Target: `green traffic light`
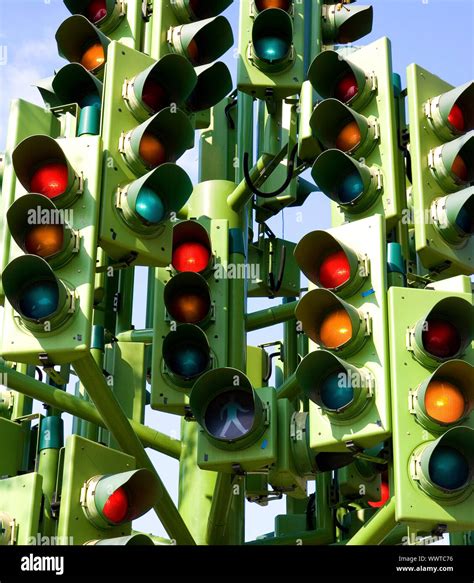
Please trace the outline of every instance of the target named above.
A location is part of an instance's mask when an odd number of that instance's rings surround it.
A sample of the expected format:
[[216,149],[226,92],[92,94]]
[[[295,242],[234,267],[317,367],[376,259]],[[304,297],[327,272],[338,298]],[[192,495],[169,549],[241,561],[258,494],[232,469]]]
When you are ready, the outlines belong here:
[[159,195],[150,188],[145,187],[140,190],[136,200],[136,208],[137,214],[146,222],[144,223],[159,224],[165,216],[165,207]]
[[330,374],[322,381],[320,389],[321,400],[324,407],[330,410],[338,410],[347,407],[352,401],[354,397],[354,391],[345,371],[341,369],[341,371],[337,371]]
[[465,485],[469,476],[469,464],[465,456],[453,447],[441,445],[434,450],[431,456],[429,463],[429,475],[433,482],[440,487],[447,490],[457,490]]

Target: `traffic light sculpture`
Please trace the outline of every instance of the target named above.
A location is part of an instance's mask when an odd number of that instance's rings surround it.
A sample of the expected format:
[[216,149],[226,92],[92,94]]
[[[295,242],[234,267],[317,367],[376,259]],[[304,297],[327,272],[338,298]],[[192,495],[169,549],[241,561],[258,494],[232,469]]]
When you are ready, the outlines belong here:
[[[295,313],[302,329],[310,340],[310,352],[299,364],[296,374],[301,389],[310,400],[310,446],[314,452],[355,452],[375,445],[390,435],[390,408],[386,289],[386,267],[383,220],[379,214],[369,218],[324,231],[312,231],[301,240],[295,250],[295,257],[303,272],[317,289],[312,289],[299,301]],[[359,237],[362,229],[365,234],[364,238]]]
[[384,215],[387,222],[387,229],[391,230],[402,215],[405,187],[400,171],[402,151],[398,149],[396,111],[393,87],[390,40],[383,38],[343,57],[334,50],[326,50],[315,57],[308,71],[308,77],[317,93],[324,99],[316,105],[310,120],[314,135],[325,149],[316,159],[312,168],[312,176],[322,192],[332,200],[332,224],[336,225],[351,220],[356,220],[377,213]]
[[11,360],[50,367],[80,358],[90,347],[91,330],[90,325],[94,296],[95,261],[97,249],[98,208],[100,203],[100,166],[101,142],[98,136],[54,139],[46,135],[31,135],[20,143],[12,153],[13,167],[18,180],[14,202],[7,211],[8,228],[16,245],[10,248],[10,261],[3,271],[2,280],[8,303],[5,309],[2,338],[2,356]]
[[471,274],[473,270],[474,244],[474,190],[472,186],[474,178],[474,81],[455,88],[414,63],[407,70],[407,85],[410,122],[410,145],[412,180],[412,205],[414,216],[416,250],[423,265],[434,274],[442,274],[443,278],[458,274]]
[[396,519],[422,531],[439,532],[472,529],[474,524],[472,512],[473,495],[474,443],[474,421],[472,413],[474,405],[474,353],[472,347],[474,316],[469,281],[467,277],[451,279],[451,291],[437,291],[433,285],[428,289],[408,289],[392,287],[388,291],[390,339],[393,422],[393,446],[395,482]]
[[299,93],[305,74],[303,65],[304,45],[304,3],[293,0],[243,0],[240,4],[240,29],[238,73],[238,89],[260,99],[277,100]]
[[[198,221],[190,220],[175,223],[173,230],[173,251],[170,268],[157,270],[156,288],[157,306],[155,317],[152,369],[152,407],[174,413],[185,415],[186,396],[197,379],[208,369],[227,365],[228,305],[228,279],[224,276],[229,254],[229,233],[227,221],[202,218]],[[163,318],[167,324],[163,334]]]

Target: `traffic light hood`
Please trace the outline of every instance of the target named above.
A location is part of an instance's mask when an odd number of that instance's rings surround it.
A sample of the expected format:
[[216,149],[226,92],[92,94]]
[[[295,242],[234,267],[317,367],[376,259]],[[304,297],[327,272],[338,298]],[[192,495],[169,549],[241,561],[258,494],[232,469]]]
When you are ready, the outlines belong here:
[[194,68],[197,75],[197,83],[195,87],[187,100],[186,105],[191,112],[197,112],[209,109],[221,101],[232,91],[233,83],[229,68],[221,61],[212,64]]
[[[453,136],[458,136],[474,129],[474,81],[470,81],[430,100],[430,114],[428,118],[433,123],[433,128],[439,137],[443,140],[452,140]],[[450,122],[453,106],[457,106],[460,110],[462,115],[463,125],[462,129]]]
[[[123,5],[122,1],[118,0],[104,0],[105,3],[106,13],[103,17],[95,22],[94,23],[104,34],[108,34],[116,28],[121,18],[124,14]],[[64,0],[64,4],[71,14],[78,14],[87,17],[87,9],[91,3],[92,0]]]
[[322,25],[323,43],[330,44],[351,43],[367,35],[372,31],[373,19],[373,6],[357,6],[338,3],[329,4],[323,4],[323,16]]

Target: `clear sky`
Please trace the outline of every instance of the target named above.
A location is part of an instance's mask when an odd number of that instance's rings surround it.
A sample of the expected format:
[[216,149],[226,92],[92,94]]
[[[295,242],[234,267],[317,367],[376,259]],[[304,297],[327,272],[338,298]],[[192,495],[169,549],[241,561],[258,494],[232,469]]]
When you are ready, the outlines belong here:
[[[365,44],[387,35],[392,41],[394,71],[401,75],[404,83],[406,66],[415,62],[456,86],[474,78],[474,0],[373,0],[357,4],[372,4],[374,8],[374,31],[357,44]],[[54,35],[61,22],[70,15],[60,0],[0,0],[0,151],[4,148],[10,100],[17,97],[40,103],[38,91],[31,86],[36,80],[50,76],[66,62],[57,55]],[[314,193],[302,209],[288,209],[270,222],[271,228],[281,237],[284,224],[284,237],[296,242],[310,230],[330,227],[329,204],[323,195]],[[253,504],[247,511],[247,539],[251,540],[259,534],[273,531],[273,515],[284,512],[284,502],[272,502],[266,509]],[[151,456],[173,498],[177,499],[177,462],[152,451]],[[135,290],[134,323],[137,328],[144,326],[144,298],[146,283],[145,268],[138,268]],[[148,411],[146,423],[162,431],[179,435],[179,418]],[[249,334],[249,343],[256,345],[281,338],[281,329],[277,326],[262,332]],[[135,523],[136,528],[165,535],[154,514],[150,513]],[[179,162],[197,182],[197,150],[187,153]],[[238,0],[225,12],[234,27],[236,46],[238,41]],[[249,301],[249,312],[270,304],[268,299]],[[235,76],[235,61],[230,50],[224,58]]]

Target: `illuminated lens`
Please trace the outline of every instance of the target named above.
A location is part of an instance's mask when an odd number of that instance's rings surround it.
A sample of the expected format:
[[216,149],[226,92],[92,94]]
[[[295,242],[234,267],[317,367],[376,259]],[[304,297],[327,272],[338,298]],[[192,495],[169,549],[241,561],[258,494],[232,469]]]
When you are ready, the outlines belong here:
[[381,484],[381,496],[380,500],[376,502],[368,501],[369,506],[373,507],[374,508],[378,508],[384,505],[387,501],[390,495],[388,483],[386,481],[382,481]]
[[429,463],[429,475],[433,483],[447,490],[455,490],[462,487],[467,481],[469,474],[469,464],[464,455],[452,447],[440,445],[434,451],[431,456]]
[[157,224],[161,222],[165,215],[165,209],[162,200],[155,191],[147,187],[145,187],[140,190],[136,200],[136,211],[140,217],[150,224]]
[[351,150],[359,144],[361,140],[361,133],[359,127],[354,120],[343,127],[336,139],[335,146],[339,149],[346,152]]
[[62,225],[37,225],[28,230],[25,237],[25,248],[28,253],[36,255],[45,258],[49,257],[57,253],[62,250],[64,239],[64,231]]
[[354,397],[354,392],[350,382],[350,380],[346,371],[341,370],[341,371],[332,373],[325,378],[321,385],[320,391],[321,399],[323,406],[331,410],[338,410],[345,407],[350,404]]
[[251,394],[243,391],[235,390],[232,390],[221,393],[211,401],[206,410],[205,415],[205,425],[210,434],[216,438],[232,440],[240,438],[248,434],[252,428],[255,417],[255,411],[253,399]]
[[343,76],[338,82],[335,89],[335,97],[339,100],[345,103],[349,102],[358,92],[358,84],[355,75],[350,71]]
[[332,312],[323,319],[320,329],[320,335],[321,343],[327,348],[333,349],[341,346],[351,339],[352,335],[352,326],[350,318],[348,314],[343,308]]
[[167,95],[165,91],[161,85],[155,80],[151,78],[148,78],[145,83],[143,88],[142,95],[142,100],[153,112],[157,112],[164,108],[168,105]]
[[185,242],[175,248],[173,252],[172,263],[173,267],[178,271],[183,272],[201,272],[208,266],[210,255],[208,248],[200,243],[192,242]]
[[30,181],[30,190],[33,192],[42,194],[52,199],[62,194],[67,190],[68,182],[68,169],[66,164],[59,162],[51,162],[41,165],[33,174]]
[[166,162],[166,157],[165,148],[162,142],[153,134],[145,132],[141,139],[139,149],[139,155],[146,164],[151,167],[156,167]]
[[200,345],[189,342],[189,343],[184,342],[180,346],[176,347],[175,351],[170,357],[167,364],[172,371],[177,374],[186,378],[191,378],[204,372],[207,367],[209,358],[206,350]]
[[448,116],[448,120],[451,125],[457,130],[461,132],[465,130],[465,121],[463,112],[460,107],[456,104],[454,104]]
[[322,287],[329,289],[335,289],[350,280],[350,265],[347,257],[343,250],[329,254],[322,262],[319,269],[319,282]]
[[103,46],[99,43],[95,43],[88,48],[83,54],[80,62],[88,71],[92,71],[97,68],[101,66],[105,61],[105,55]]
[[283,10],[287,12],[291,9],[291,0],[256,0],[255,4],[258,11],[260,12],[266,9],[273,8],[278,8]]
[[464,204],[460,210],[456,218],[456,224],[462,231],[468,235],[472,235],[474,232],[474,199],[471,199],[468,203]]
[[112,493],[104,504],[103,513],[107,520],[113,523],[118,524],[124,521],[128,515],[129,503],[127,495],[123,487],[120,487]]
[[352,202],[360,196],[364,191],[364,187],[362,179],[358,173],[354,173],[345,177],[340,186],[337,193],[339,198],[340,202],[344,204],[348,204]]
[[88,5],[86,11],[87,18],[94,24],[98,22],[107,16],[106,0],[91,0]]
[[201,290],[193,289],[178,290],[173,296],[167,307],[172,318],[179,322],[188,323],[197,323],[203,320],[209,312],[210,308],[209,299]]
[[59,298],[59,293],[57,284],[49,279],[44,281],[37,281],[25,287],[21,295],[19,304],[22,313],[25,317],[36,320],[42,319],[51,315],[57,310]]
[[454,423],[458,421],[463,417],[466,405],[463,393],[460,389],[450,382],[442,380],[432,380],[428,386],[425,395],[425,404],[426,412],[432,419],[441,423]]
[[437,357],[442,358],[452,357],[458,353],[461,347],[461,339],[457,328],[449,322],[434,318],[426,321],[426,328],[422,334],[422,340],[424,348],[431,354]]
[[257,55],[262,59],[271,63],[284,59],[288,53],[289,47],[287,42],[278,36],[266,36],[255,41],[255,50]]
[[468,169],[466,163],[460,155],[457,155],[453,163],[451,170],[461,181],[466,182],[468,181]]

